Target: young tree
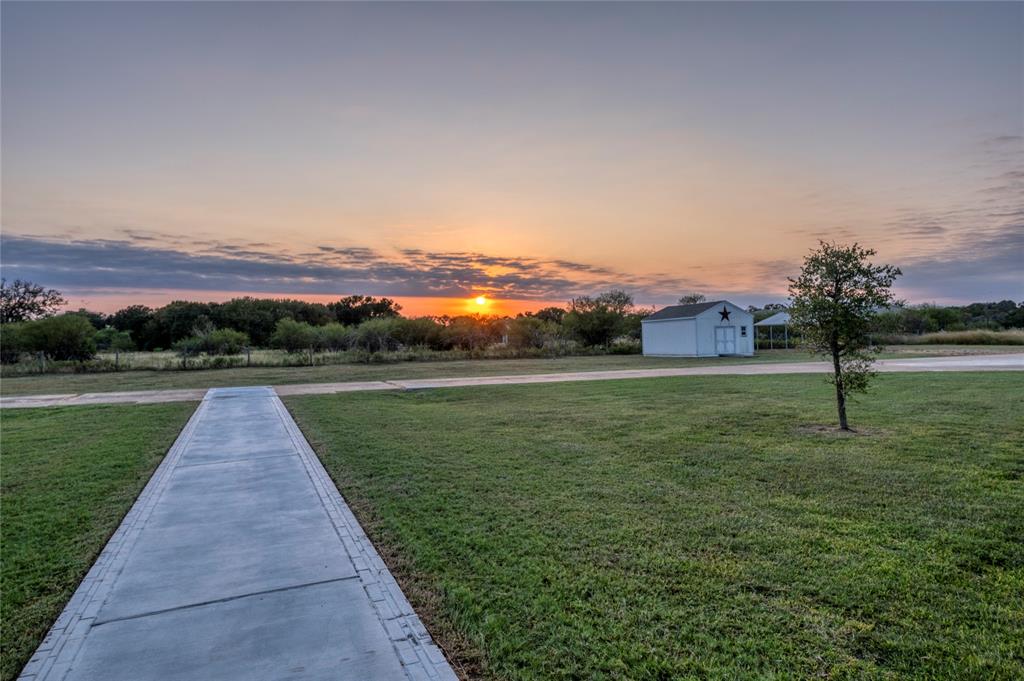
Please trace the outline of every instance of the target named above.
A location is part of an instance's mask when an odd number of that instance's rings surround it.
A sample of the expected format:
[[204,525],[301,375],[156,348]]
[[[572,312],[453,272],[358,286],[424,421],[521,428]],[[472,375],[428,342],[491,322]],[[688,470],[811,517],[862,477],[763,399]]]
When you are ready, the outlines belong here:
[[861,248],[857,243],[847,246],[819,241],[819,248],[806,257],[799,277],[789,280],[791,324],[802,333],[803,341],[813,352],[831,357],[834,371],[829,380],[835,387],[840,429],[849,430],[846,412],[846,399],[852,393],[865,391],[874,372],[870,369],[874,360],[869,335],[871,320],[877,310],[896,304],[890,287],[902,271],[890,265],[874,265],[868,259],[877,254],[874,250]]
[[29,281],[17,279],[8,285],[5,279],[0,278],[0,323],[6,323],[24,321],[36,319],[54,314],[56,310],[67,302],[59,291],[42,286]]

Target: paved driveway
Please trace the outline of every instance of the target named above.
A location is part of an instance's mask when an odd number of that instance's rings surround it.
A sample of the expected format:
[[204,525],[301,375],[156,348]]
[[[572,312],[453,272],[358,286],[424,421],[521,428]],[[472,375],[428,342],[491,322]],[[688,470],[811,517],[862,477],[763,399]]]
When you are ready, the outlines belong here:
[[21,680],[72,681],[274,680],[281,679],[370,681],[456,678],[277,396],[268,388],[211,389],[24,671]]

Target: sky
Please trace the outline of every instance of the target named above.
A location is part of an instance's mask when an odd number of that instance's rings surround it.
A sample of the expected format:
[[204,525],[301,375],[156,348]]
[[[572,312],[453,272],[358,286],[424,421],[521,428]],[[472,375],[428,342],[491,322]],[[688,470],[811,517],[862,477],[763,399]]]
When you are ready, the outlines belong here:
[[395,297],[417,315],[472,310],[468,300],[486,294],[492,313],[518,312],[617,287],[630,291],[641,305],[662,305],[694,290],[743,305],[782,301],[804,255],[821,239],[864,244],[904,271],[896,292],[912,303],[1024,299],[1024,3],[375,3],[2,3],[1,67],[2,276],[26,278],[63,290],[73,305],[108,311],[135,301],[155,305],[177,298],[219,300],[242,294],[328,299],[354,293]]

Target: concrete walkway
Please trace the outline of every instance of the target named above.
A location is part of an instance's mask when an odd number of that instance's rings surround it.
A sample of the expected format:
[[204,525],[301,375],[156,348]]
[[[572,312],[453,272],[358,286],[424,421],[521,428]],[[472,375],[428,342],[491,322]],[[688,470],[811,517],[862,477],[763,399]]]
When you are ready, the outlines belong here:
[[277,396],[268,388],[211,389],[19,678],[28,681],[124,681],[322,679],[359,681],[456,678]]
[[[432,388],[544,383],[710,375],[761,375],[823,373],[831,372],[831,366],[823,362],[767,362],[759,363],[678,368],[666,368],[493,376],[279,385],[275,389],[278,395],[300,395],[385,390],[406,390]],[[158,391],[118,392],[54,395],[13,396],[0,398],[0,408],[42,407],[125,403],[147,403],[200,400],[205,390],[164,390]],[[991,354],[879,360],[875,366],[879,372],[1024,371],[1024,353]]]

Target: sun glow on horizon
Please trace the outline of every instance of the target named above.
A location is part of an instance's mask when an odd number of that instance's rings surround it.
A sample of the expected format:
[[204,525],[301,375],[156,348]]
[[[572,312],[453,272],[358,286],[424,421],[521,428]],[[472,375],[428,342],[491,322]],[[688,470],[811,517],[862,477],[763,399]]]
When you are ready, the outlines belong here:
[[488,300],[485,295],[480,295],[475,298],[476,305],[481,306],[487,306]]

